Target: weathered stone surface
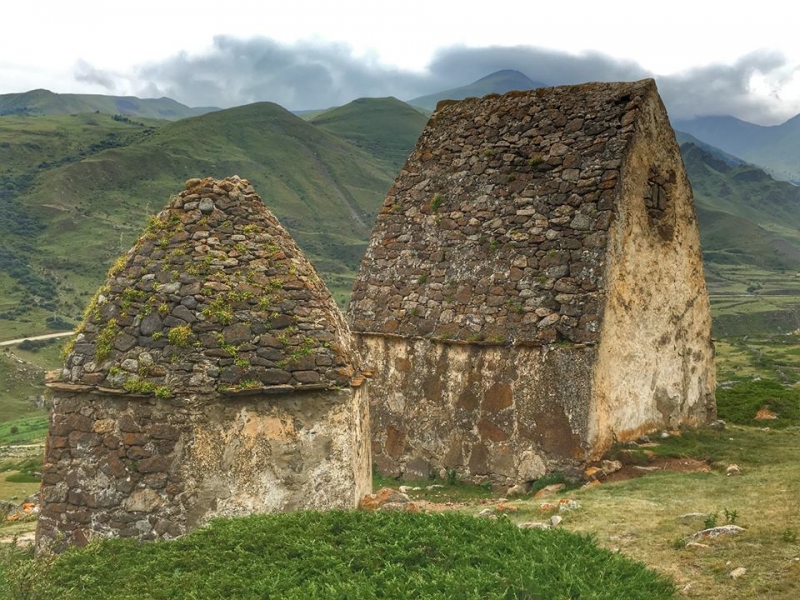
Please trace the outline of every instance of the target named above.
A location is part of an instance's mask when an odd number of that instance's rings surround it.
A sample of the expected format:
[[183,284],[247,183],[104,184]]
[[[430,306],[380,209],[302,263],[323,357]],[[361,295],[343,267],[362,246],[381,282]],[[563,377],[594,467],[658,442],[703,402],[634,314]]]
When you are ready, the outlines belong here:
[[57,550],[98,537],[136,537],[146,540],[179,536],[215,517],[300,509],[352,508],[372,488],[366,388],[346,323],[317,272],[246,181],[233,176],[225,180],[195,179],[151,223],[131,251],[114,264],[88,313],[58,381],[51,377],[47,382],[54,391],[52,423],[46,447],[42,495],[43,505],[37,529],[37,548]]
[[372,408],[373,444],[380,469],[400,473],[416,459],[426,459],[433,469],[456,468],[462,478],[511,485],[540,476],[542,469],[580,472],[586,462],[598,458],[614,439],[629,440],[649,431],[703,423],[715,417],[713,352],[709,312],[693,198],[673,132],[653,80],[630,83],[598,83],[495,95],[443,105],[436,111],[386,197],[352,295],[347,317],[373,375],[370,385],[380,391]]
[[[147,231],[114,267],[80,329],[80,336],[62,371],[61,383],[154,393],[206,392],[210,389],[236,391],[254,386],[289,385],[300,389],[304,386],[345,387],[360,370],[346,324],[326,287],[293,240],[255,194],[248,181],[234,176],[224,180],[202,179],[183,191],[150,223]],[[273,340],[269,357],[254,356],[260,340]],[[263,375],[256,367],[269,368],[269,374]]]
[[[292,394],[283,401],[270,394],[220,400],[216,394],[147,400],[94,394],[90,397],[55,395],[53,411],[54,419],[91,432],[72,430],[67,437],[49,437],[43,469],[42,508],[37,527],[37,547],[57,550],[80,541],[74,533],[79,528],[86,537],[139,537],[143,539],[167,539],[183,534],[214,517],[305,509],[354,508],[371,489],[371,474],[366,387]],[[96,436],[104,442],[90,450],[69,443],[57,452],[57,440],[72,440],[87,436]],[[64,412],[75,397],[84,401],[81,414]],[[129,526],[143,519],[157,526],[144,529]]]

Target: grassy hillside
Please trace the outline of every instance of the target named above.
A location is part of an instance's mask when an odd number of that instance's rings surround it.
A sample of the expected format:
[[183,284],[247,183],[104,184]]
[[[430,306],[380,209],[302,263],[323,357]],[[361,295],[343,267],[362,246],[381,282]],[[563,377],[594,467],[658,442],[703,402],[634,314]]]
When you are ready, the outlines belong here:
[[401,169],[428,119],[417,110],[405,103],[392,97],[387,98],[362,98],[343,106],[326,111],[311,118],[310,122],[326,131],[349,141],[372,155],[388,162],[397,172]]
[[468,85],[446,90],[432,94],[415,98],[408,101],[408,104],[432,111],[441,100],[460,100],[470,97],[480,97],[494,93],[502,94],[514,90],[525,90],[546,87],[546,84],[532,80],[522,73],[515,70],[501,70],[486,76]]
[[267,204],[283,222],[331,284],[339,301],[345,301],[378,208],[394,174],[391,166],[271,103],[259,103],[179,121],[124,140],[120,145],[56,167],[40,169],[13,201],[36,226],[13,246],[16,256],[29,256],[30,273],[5,267],[6,277],[0,279],[10,303],[27,310],[38,303],[23,302],[25,277],[42,287],[27,295],[41,297],[44,310],[9,316],[41,323],[47,314],[56,313],[75,320],[114,258],[129,248],[143,226],[146,216],[159,210],[190,176],[223,177],[234,174],[250,179]]
[[761,126],[729,116],[719,116],[699,117],[691,120],[675,122],[675,127],[694,136],[702,141],[747,161],[758,165],[777,178],[795,182],[800,181],[800,156],[797,151],[800,146],[800,114],[779,125],[773,126]]
[[121,97],[117,96],[82,94],[58,94],[42,88],[26,92],[0,95],[0,116],[11,115],[65,115],[97,112],[112,115],[117,114],[130,117],[176,120],[207,113],[218,109],[208,107],[191,108],[169,98],[143,99],[131,96]]
[[740,336],[771,332],[784,334],[800,328],[800,233],[797,226],[800,221],[800,189],[786,182],[774,180],[762,170],[747,164],[732,165],[717,153],[713,155],[693,144],[686,143],[681,149],[696,201],[707,284],[711,298],[714,332],[717,337]]
[[[137,120],[91,113],[82,115],[32,117],[10,116],[0,117],[0,233],[0,320],[3,339],[33,334],[43,329],[42,324],[47,318],[59,319],[57,281],[36,260],[39,243],[48,232],[48,223],[24,201],[42,178],[51,171],[77,163],[112,148],[122,147],[143,140],[165,122],[146,119]],[[42,204],[49,204],[46,197]]]
[[[777,181],[757,167],[745,164],[734,167],[692,144],[684,144],[681,149],[698,208],[706,211],[705,220],[701,214],[701,234],[707,235],[711,233],[712,220],[708,218],[708,211],[723,212],[740,219],[726,218],[726,226],[714,228],[714,237],[704,237],[703,249],[707,251],[724,249],[720,246],[743,249],[743,245],[759,244],[762,248],[751,254],[751,263],[773,268],[796,268],[800,259],[800,232],[796,229],[800,221],[800,188],[783,181]],[[760,233],[753,229],[753,223],[761,228]],[[750,221],[750,226],[742,223],[741,218]]]
[[743,165],[748,163],[738,157],[723,151],[716,147],[706,143],[694,136],[683,131],[675,130],[676,139],[681,146],[686,143],[690,143],[716,158],[722,161],[731,167]]

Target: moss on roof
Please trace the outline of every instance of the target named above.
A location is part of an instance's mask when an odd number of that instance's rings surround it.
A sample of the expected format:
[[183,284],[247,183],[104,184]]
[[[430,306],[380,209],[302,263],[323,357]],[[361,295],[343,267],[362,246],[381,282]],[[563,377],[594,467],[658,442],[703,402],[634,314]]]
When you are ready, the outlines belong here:
[[248,181],[235,176],[221,180],[192,178],[162,212],[150,219],[144,232],[131,250],[116,262],[87,310],[56,387],[116,393],[170,395],[192,393],[260,393],[341,387],[358,381],[359,367],[350,346],[350,333],[327,288],[291,237],[262,202]]

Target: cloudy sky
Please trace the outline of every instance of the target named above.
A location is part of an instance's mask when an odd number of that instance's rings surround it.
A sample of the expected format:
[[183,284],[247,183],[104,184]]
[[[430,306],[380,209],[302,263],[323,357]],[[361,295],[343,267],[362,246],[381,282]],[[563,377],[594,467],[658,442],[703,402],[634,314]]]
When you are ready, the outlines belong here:
[[654,76],[673,118],[710,114],[730,114],[763,124],[778,123],[800,113],[800,37],[784,0],[762,0],[749,4],[714,0],[672,0],[664,3],[639,0],[572,0],[568,3],[537,0],[370,0],[214,0],[140,0],[130,3],[72,0],[28,0],[0,4],[3,31],[0,37],[0,94],[44,88],[54,91],[159,97],[165,95],[189,105],[226,107],[268,99],[294,110],[320,108],[342,104],[358,97],[391,95],[404,99],[462,85],[501,69],[518,69],[534,80],[553,85],[599,80],[629,80]]

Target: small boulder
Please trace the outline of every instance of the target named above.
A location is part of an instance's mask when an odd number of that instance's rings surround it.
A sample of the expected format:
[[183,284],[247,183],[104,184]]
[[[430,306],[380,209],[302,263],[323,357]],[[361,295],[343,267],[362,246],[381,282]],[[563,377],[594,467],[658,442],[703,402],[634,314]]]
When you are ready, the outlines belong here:
[[618,460],[603,460],[601,463],[601,467],[604,475],[608,475],[620,471],[623,467],[622,462]]
[[552,484],[544,487],[537,491],[533,498],[537,499],[543,498],[555,494],[561,490],[566,486],[560,483],[558,484]]
[[390,488],[382,488],[373,494],[368,494],[363,497],[358,507],[363,510],[375,511],[387,504],[401,504],[410,502],[410,498],[405,494]]
[[690,535],[689,538],[693,540],[707,538],[713,538],[722,535],[734,535],[745,531],[745,529],[736,525],[726,525],[705,529]]
[[754,417],[754,420],[760,421],[767,420],[773,420],[778,419],[778,414],[770,410],[768,407],[764,406],[758,411]]
[[559,501],[558,508],[559,512],[567,512],[579,509],[581,505],[577,501],[570,499],[563,499]]
[[518,528],[523,529],[536,529],[547,530],[551,529],[550,523],[540,522],[524,522],[519,524],[518,523]]
[[738,567],[730,572],[729,575],[734,580],[739,578],[745,575],[747,571],[747,569],[743,567]]
[[507,490],[506,495],[509,497],[524,495],[527,491],[525,486],[521,484],[518,484],[513,486]]

